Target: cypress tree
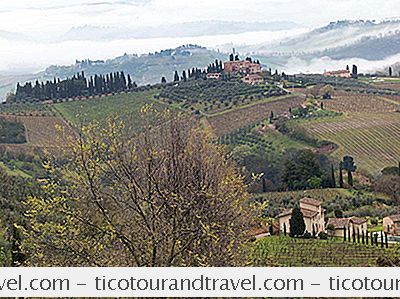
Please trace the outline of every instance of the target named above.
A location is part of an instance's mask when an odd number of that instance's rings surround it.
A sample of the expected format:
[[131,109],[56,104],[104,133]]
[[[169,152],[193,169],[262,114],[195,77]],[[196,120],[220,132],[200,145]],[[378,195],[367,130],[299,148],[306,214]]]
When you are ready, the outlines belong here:
[[128,84],[127,82],[128,90],[131,90],[133,86],[132,84],[132,80],[130,75],[128,73],[127,80]]
[[161,79],[161,83],[163,84],[167,83],[166,78],[163,76]]
[[339,164],[339,184],[340,188],[344,188],[343,173],[343,166],[341,161]]
[[367,229],[366,234],[366,245],[368,245],[369,241],[369,233]]
[[346,232],[347,230],[345,226],[344,225],[343,232],[343,241],[346,242]]
[[301,236],[304,234],[305,230],[305,226],[304,217],[299,207],[295,207],[292,211],[291,219],[289,220],[290,228],[290,236],[292,237]]
[[284,223],[284,236],[288,235],[287,234],[287,230],[286,223]]
[[381,238],[381,248],[385,247],[384,246],[384,238],[383,231],[380,232]]
[[175,71],[174,78],[174,82],[179,82],[179,75],[177,71]]
[[263,193],[265,193],[269,190],[267,190],[266,180],[264,176],[263,175],[262,181],[262,185]]
[[357,231],[357,243],[360,243],[360,232],[358,228]]
[[331,186],[332,188],[336,188],[336,183],[335,176],[334,167],[332,163],[331,168]]
[[388,235],[389,234],[385,233],[385,245],[387,249],[388,247]]

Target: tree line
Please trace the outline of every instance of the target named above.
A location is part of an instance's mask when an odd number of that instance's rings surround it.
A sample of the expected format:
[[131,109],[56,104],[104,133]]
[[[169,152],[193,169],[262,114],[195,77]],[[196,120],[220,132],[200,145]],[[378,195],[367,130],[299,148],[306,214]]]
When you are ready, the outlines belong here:
[[53,81],[49,80],[45,82],[37,80],[34,84],[31,82],[26,82],[23,86],[18,82],[15,95],[7,99],[12,102],[20,102],[39,101],[52,100],[99,95],[135,90],[137,88],[137,84],[132,80],[129,74],[126,76],[123,71],[111,73],[105,75],[99,74],[95,74],[94,76],[86,77],[84,71],[64,80],[55,77]]

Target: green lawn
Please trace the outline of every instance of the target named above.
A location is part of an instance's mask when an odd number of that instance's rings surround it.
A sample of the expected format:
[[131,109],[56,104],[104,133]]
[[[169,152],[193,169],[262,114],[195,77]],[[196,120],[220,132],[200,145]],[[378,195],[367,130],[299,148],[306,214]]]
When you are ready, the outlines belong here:
[[55,104],[54,109],[69,122],[78,126],[94,120],[101,121],[112,115],[116,115],[126,120],[128,124],[132,125],[134,127],[140,124],[140,120],[138,114],[143,105],[150,104],[155,108],[161,110],[167,106],[154,99],[154,95],[158,94],[158,90],[150,90],[141,92],[126,94],[122,94],[85,100],[80,100]]

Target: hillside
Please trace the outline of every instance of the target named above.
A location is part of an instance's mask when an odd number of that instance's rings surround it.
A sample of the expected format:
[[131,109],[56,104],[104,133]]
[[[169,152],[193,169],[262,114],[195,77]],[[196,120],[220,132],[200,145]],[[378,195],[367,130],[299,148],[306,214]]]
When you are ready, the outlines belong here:
[[[337,48],[353,47],[358,44],[365,44],[366,46],[375,47],[381,40],[377,38],[398,39],[397,35],[400,29],[400,21],[387,21],[378,23],[371,21],[341,21],[333,22],[326,26],[319,28],[313,30],[295,37],[289,38],[278,43],[268,43],[252,46],[252,51],[262,54],[270,54],[278,52],[282,54],[300,54],[314,53]],[[370,44],[366,43],[367,40],[374,41]],[[369,49],[363,49],[366,53]],[[360,57],[357,53],[354,57]],[[378,56],[380,52],[374,54]],[[386,54],[383,52],[381,57]]]
[[128,54],[104,61],[92,61],[88,60],[78,61],[73,65],[67,66],[52,66],[48,68],[43,72],[38,74],[39,77],[48,78],[59,77],[63,78],[74,75],[78,72],[84,71],[87,75],[102,74],[113,72],[123,71],[127,74],[130,74],[133,80],[139,85],[154,84],[160,82],[162,76],[166,77],[168,81],[172,81],[174,70],[180,71],[190,69],[194,67],[203,68],[216,59],[226,59],[227,55],[210,50],[206,48],[194,45],[188,45],[172,49],[163,50],[159,52],[151,53],[143,55]]
[[52,65],[42,72],[36,74],[0,76],[0,101],[5,98],[7,93],[14,90],[17,82],[23,82],[29,80],[35,81],[37,79],[43,81],[52,80],[56,77],[62,79],[73,76],[83,71],[88,75],[103,74],[122,71],[131,76],[133,81],[140,85],[160,83],[161,77],[165,76],[168,81],[172,81],[174,71],[181,71],[198,67],[203,68],[216,59],[226,60],[227,55],[196,45],[187,45],[172,49],[162,50],[158,52],[141,55],[131,54],[127,54],[108,60],[98,60],[94,61],[89,59],[78,61],[72,65],[64,66]]
[[327,56],[333,59],[345,59],[357,57],[358,58],[362,58],[368,60],[381,60],[386,58],[392,56],[399,54],[400,40],[400,31],[395,31],[397,32],[389,35],[379,36],[366,36],[357,42],[353,44],[347,45],[340,47],[333,48],[328,50],[315,53],[315,56]]

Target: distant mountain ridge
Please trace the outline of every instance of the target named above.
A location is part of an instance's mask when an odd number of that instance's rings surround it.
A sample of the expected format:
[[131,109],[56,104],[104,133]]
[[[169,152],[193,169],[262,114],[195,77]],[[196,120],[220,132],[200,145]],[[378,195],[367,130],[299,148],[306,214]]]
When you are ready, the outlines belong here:
[[262,22],[248,22],[226,21],[219,21],[211,20],[209,21],[187,22],[183,23],[173,24],[166,26],[131,28],[103,27],[91,26],[75,27],[71,29],[62,36],[60,40],[100,40],[133,39],[161,38],[168,37],[185,37],[208,36],[231,34],[235,34],[247,32],[264,31],[276,31],[294,29],[302,26],[295,23],[286,21]]
[[[381,59],[391,55],[397,54],[396,45],[397,45],[400,32],[400,20],[393,20],[389,21],[378,22],[370,21],[342,21],[332,22],[328,25],[294,37],[283,40],[277,43],[265,43],[239,48],[243,52],[253,52],[264,55],[308,55],[312,54],[315,57],[324,55],[336,59],[341,59],[350,57],[358,57],[368,59]],[[389,47],[396,47],[392,49],[386,49],[383,51],[378,51],[382,42]]]

